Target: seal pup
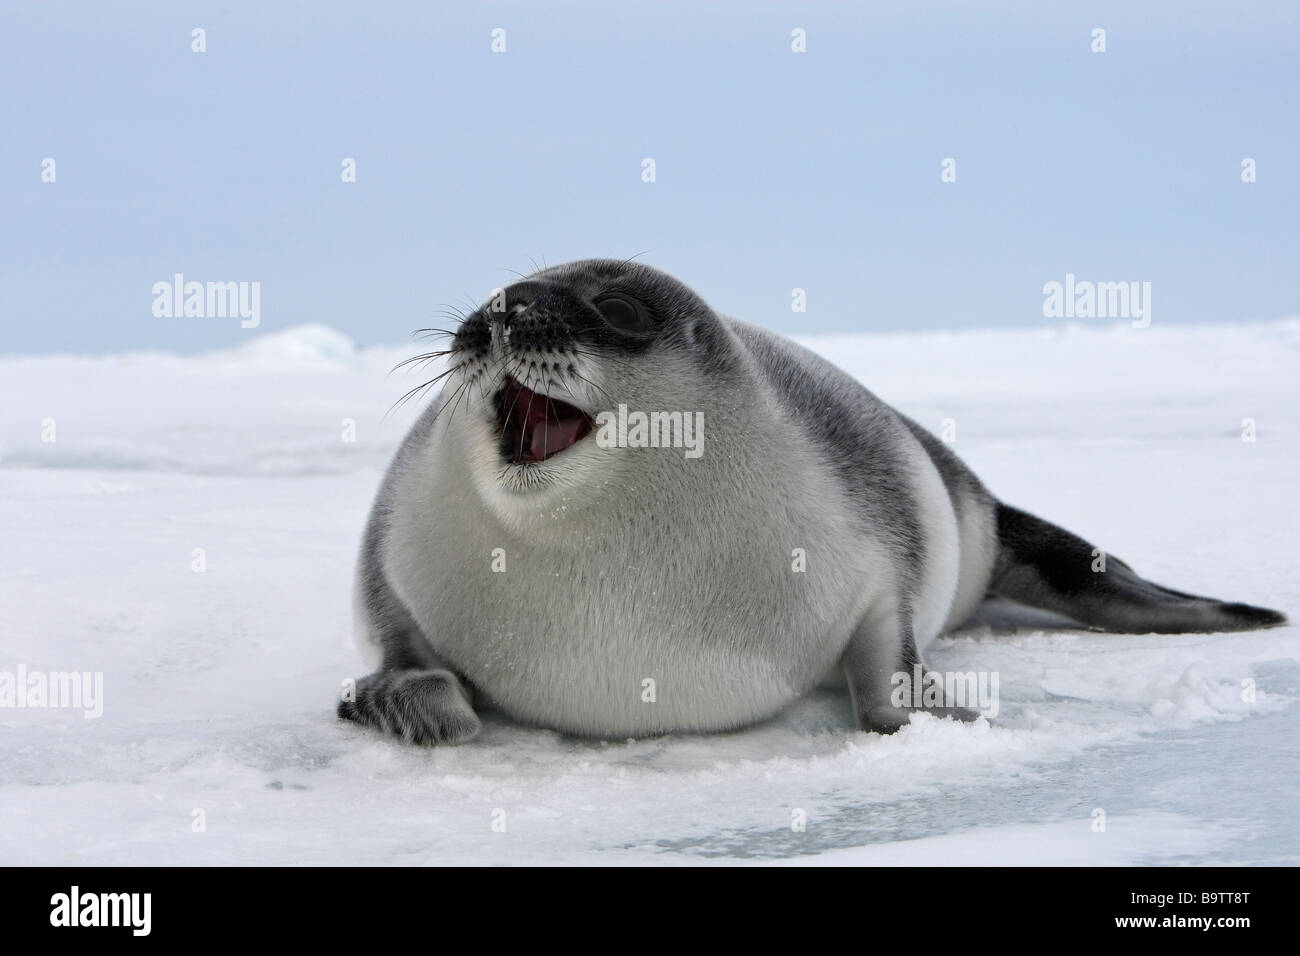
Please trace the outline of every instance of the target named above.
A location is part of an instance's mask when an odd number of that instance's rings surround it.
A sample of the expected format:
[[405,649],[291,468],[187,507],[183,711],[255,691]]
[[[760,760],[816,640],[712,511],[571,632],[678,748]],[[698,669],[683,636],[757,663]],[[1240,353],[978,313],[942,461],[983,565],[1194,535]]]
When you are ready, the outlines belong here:
[[[919,708],[968,720],[976,715],[943,702],[923,707],[894,698],[897,676],[918,673],[927,644],[965,619],[990,594],[1061,614],[1084,626],[1120,632],[1233,631],[1285,623],[1276,611],[1185,594],[1149,582],[1112,555],[1096,574],[1091,543],[994,498],[947,446],[827,361],[774,333],[716,313],[688,287],[647,265],[590,259],[544,269],[501,291],[462,321],[451,340],[443,390],[413,425],[384,477],[363,536],[355,592],[358,641],[374,670],[338,705],[339,716],[424,744],[465,742],[479,731],[478,708],[492,707],[519,721],[583,736],[618,737],[734,729],[770,718],[837,670],[843,673],[860,728],[895,731]],[[700,454],[692,458],[671,440],[634,442],[630,424],[609,430],[613,410],[659,414],[658,422],[699,422]]]

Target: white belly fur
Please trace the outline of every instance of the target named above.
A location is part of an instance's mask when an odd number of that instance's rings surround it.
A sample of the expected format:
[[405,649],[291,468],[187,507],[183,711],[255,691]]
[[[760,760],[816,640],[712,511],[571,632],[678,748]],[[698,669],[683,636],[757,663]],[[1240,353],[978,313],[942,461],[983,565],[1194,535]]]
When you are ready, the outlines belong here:
[[[484,510],[462,478],[428,447],[417,453],[395,489],[385,560],[386,576],[440,654],[512,718],[577,733],[613,736],[734,728],[773,715],[806,692],[838,661],[868,604],[894,587],[894,577],[879,548],[858,533],[842,492],[829,473],[809,475],[810,453],[785,474],[769,465],[759,486],[745,487],[743,469],[728,489],[726,501],[711,501],[709,530],[685,503],[717,486],[716,472],[696,487],[687,461],[680,485],[661,506],[631,509],[605,529],[594,523],[588,501],[536,515],[536,531],[513,535]],[[808,573],[791,570],[795,548],[806,550]],[[505,550],[506,572],[491,571],[495,548]],[[773,484],[790,487],[773,495]],[[648,554],[670,555],[652,562]]]

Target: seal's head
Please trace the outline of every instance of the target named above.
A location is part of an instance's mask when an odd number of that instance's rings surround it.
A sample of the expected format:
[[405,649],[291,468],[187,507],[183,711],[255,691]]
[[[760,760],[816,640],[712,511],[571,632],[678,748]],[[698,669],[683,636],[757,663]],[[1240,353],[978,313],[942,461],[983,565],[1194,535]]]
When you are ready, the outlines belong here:
[[648,266],[620,260],[585,260],[544,269],[496,293],[462,322],[452,341],[445,404],[454,429],[468,441],[465,448],[478,490],[500,508],[511,509],[526,499],[531,510],[550,495],[582,487],[590,492],[593,478],[607,479],[631,466],[626,455],[595,440],[600,413],[617,413],[619,406],[648,411],[688,411],[702,407],[711,372],[725,363],[724,328],[707,304],[682,283]]

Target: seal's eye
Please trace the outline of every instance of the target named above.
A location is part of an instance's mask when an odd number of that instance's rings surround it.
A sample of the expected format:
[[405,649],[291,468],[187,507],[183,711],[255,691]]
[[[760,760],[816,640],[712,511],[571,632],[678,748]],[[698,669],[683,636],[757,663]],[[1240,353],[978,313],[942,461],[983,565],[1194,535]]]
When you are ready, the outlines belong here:
[[619,331],[629,333],[643,333],[653,330],[654,322],[648,310],[639,302],[624,294],[614,293],[603,296],[593,304],[610,326]]

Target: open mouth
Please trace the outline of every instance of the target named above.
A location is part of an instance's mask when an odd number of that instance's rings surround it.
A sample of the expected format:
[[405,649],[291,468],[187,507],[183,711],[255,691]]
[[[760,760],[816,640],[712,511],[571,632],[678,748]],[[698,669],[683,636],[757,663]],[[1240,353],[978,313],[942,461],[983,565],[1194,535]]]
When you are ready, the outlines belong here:
[[567,449],[588,435],[594,427],[594,420],[582,410],[556,398],[532,391],[510,377],[494,397],[501,426],[501,451],[504,458],[514,464],[540,462]]

